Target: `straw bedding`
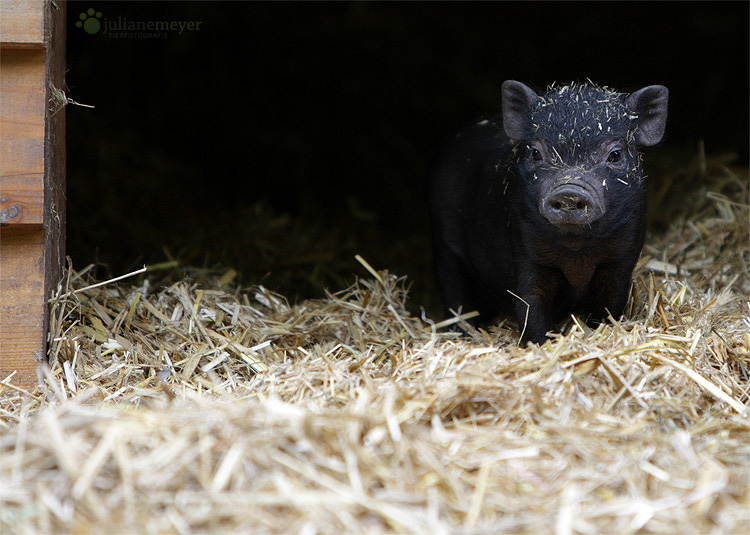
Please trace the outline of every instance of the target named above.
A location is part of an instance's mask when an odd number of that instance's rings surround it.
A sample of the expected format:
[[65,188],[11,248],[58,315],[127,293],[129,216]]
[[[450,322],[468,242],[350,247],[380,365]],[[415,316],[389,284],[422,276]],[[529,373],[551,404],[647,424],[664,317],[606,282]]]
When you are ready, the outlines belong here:
[[545,346],[518,347],[519,327],[507,322],[463,335],[407,311],[407,281],[362,262],[362,277],[346,290],[294,304],[262,287],[234,288],[232,270],[215,277],[199,271],[169,285],[153,285],[149,273],[93,287],[87,270],[71,270],[51,302],[49,365],[40,366],[41,387],[31,393],[15,387],[11,376],[0,383],[0,494],[3,533],[558,533],[748,533],[750,463],[750,274],[748,185],[746,171],[704,162],[703,177],[712,189],[699,192],[665,232],[650,237],[638,266],[627,320],[591,329],[575,318]]

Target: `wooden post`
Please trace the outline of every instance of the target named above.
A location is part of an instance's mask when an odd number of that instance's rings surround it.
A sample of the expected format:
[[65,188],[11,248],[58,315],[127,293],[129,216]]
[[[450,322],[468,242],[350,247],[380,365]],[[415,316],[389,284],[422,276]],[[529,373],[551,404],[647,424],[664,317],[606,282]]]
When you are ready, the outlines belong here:
[[48,322],[48,299],[60,279],[65,253],[65,99],[63,94],[65,65],[65,3],[61,0],[12,0],[0,2],[0,381],[15,371],[13,383],[28,388],[36,384],[36,363],[46,357]]

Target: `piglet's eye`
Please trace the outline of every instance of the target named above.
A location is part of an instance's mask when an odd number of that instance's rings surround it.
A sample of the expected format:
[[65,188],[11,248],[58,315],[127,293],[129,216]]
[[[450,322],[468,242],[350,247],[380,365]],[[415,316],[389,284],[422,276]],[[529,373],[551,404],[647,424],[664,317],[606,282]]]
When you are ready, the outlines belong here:
[[617,163],[621,161],[622,159],[622,152],[619,148],[610,152],[607,158],[608,163]]
[[535,162],[539,162],[542,160],[542,156],[541,152],[537,149],[533,147],[530,147],[530,153],[531,159]]

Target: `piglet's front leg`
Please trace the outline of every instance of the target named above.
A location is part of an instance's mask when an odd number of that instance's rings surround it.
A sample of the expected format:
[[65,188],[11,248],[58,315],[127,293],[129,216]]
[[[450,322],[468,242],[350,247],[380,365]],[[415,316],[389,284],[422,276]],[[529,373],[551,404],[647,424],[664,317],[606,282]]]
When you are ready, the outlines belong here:
[[610,314],[616,320],[620,318],[623,313],[629,297],[632,283],[632,275],[633,265],[629,264],[612,264],[600,266],[597,270],[591,282],[588,297],[582,308],[590,312],[589,323],[593,326],[607,319]]
[[553,329],[553,304],[559,288],[559,277],[550,270],[537,269],[539,270],[528,270],[524,273],[519,285],[519,292],[516,296],[518,300],[515,305],[515,317],[522,332],[521,343],[533,342],[542,345],[547,339],[546,333]]

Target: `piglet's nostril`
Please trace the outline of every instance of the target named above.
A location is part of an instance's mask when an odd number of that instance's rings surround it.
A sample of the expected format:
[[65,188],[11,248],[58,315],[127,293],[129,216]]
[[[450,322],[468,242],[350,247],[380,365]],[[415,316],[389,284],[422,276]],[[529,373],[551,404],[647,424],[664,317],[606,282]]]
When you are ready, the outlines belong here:
[[569,193],[562,193],[553,196],[548,202],[549,207],[553,210],[558,211],[563,211],[567,212],[574,211],[583,211],[587,210],[591,202],[588,198],[582,195],[573,195]]

